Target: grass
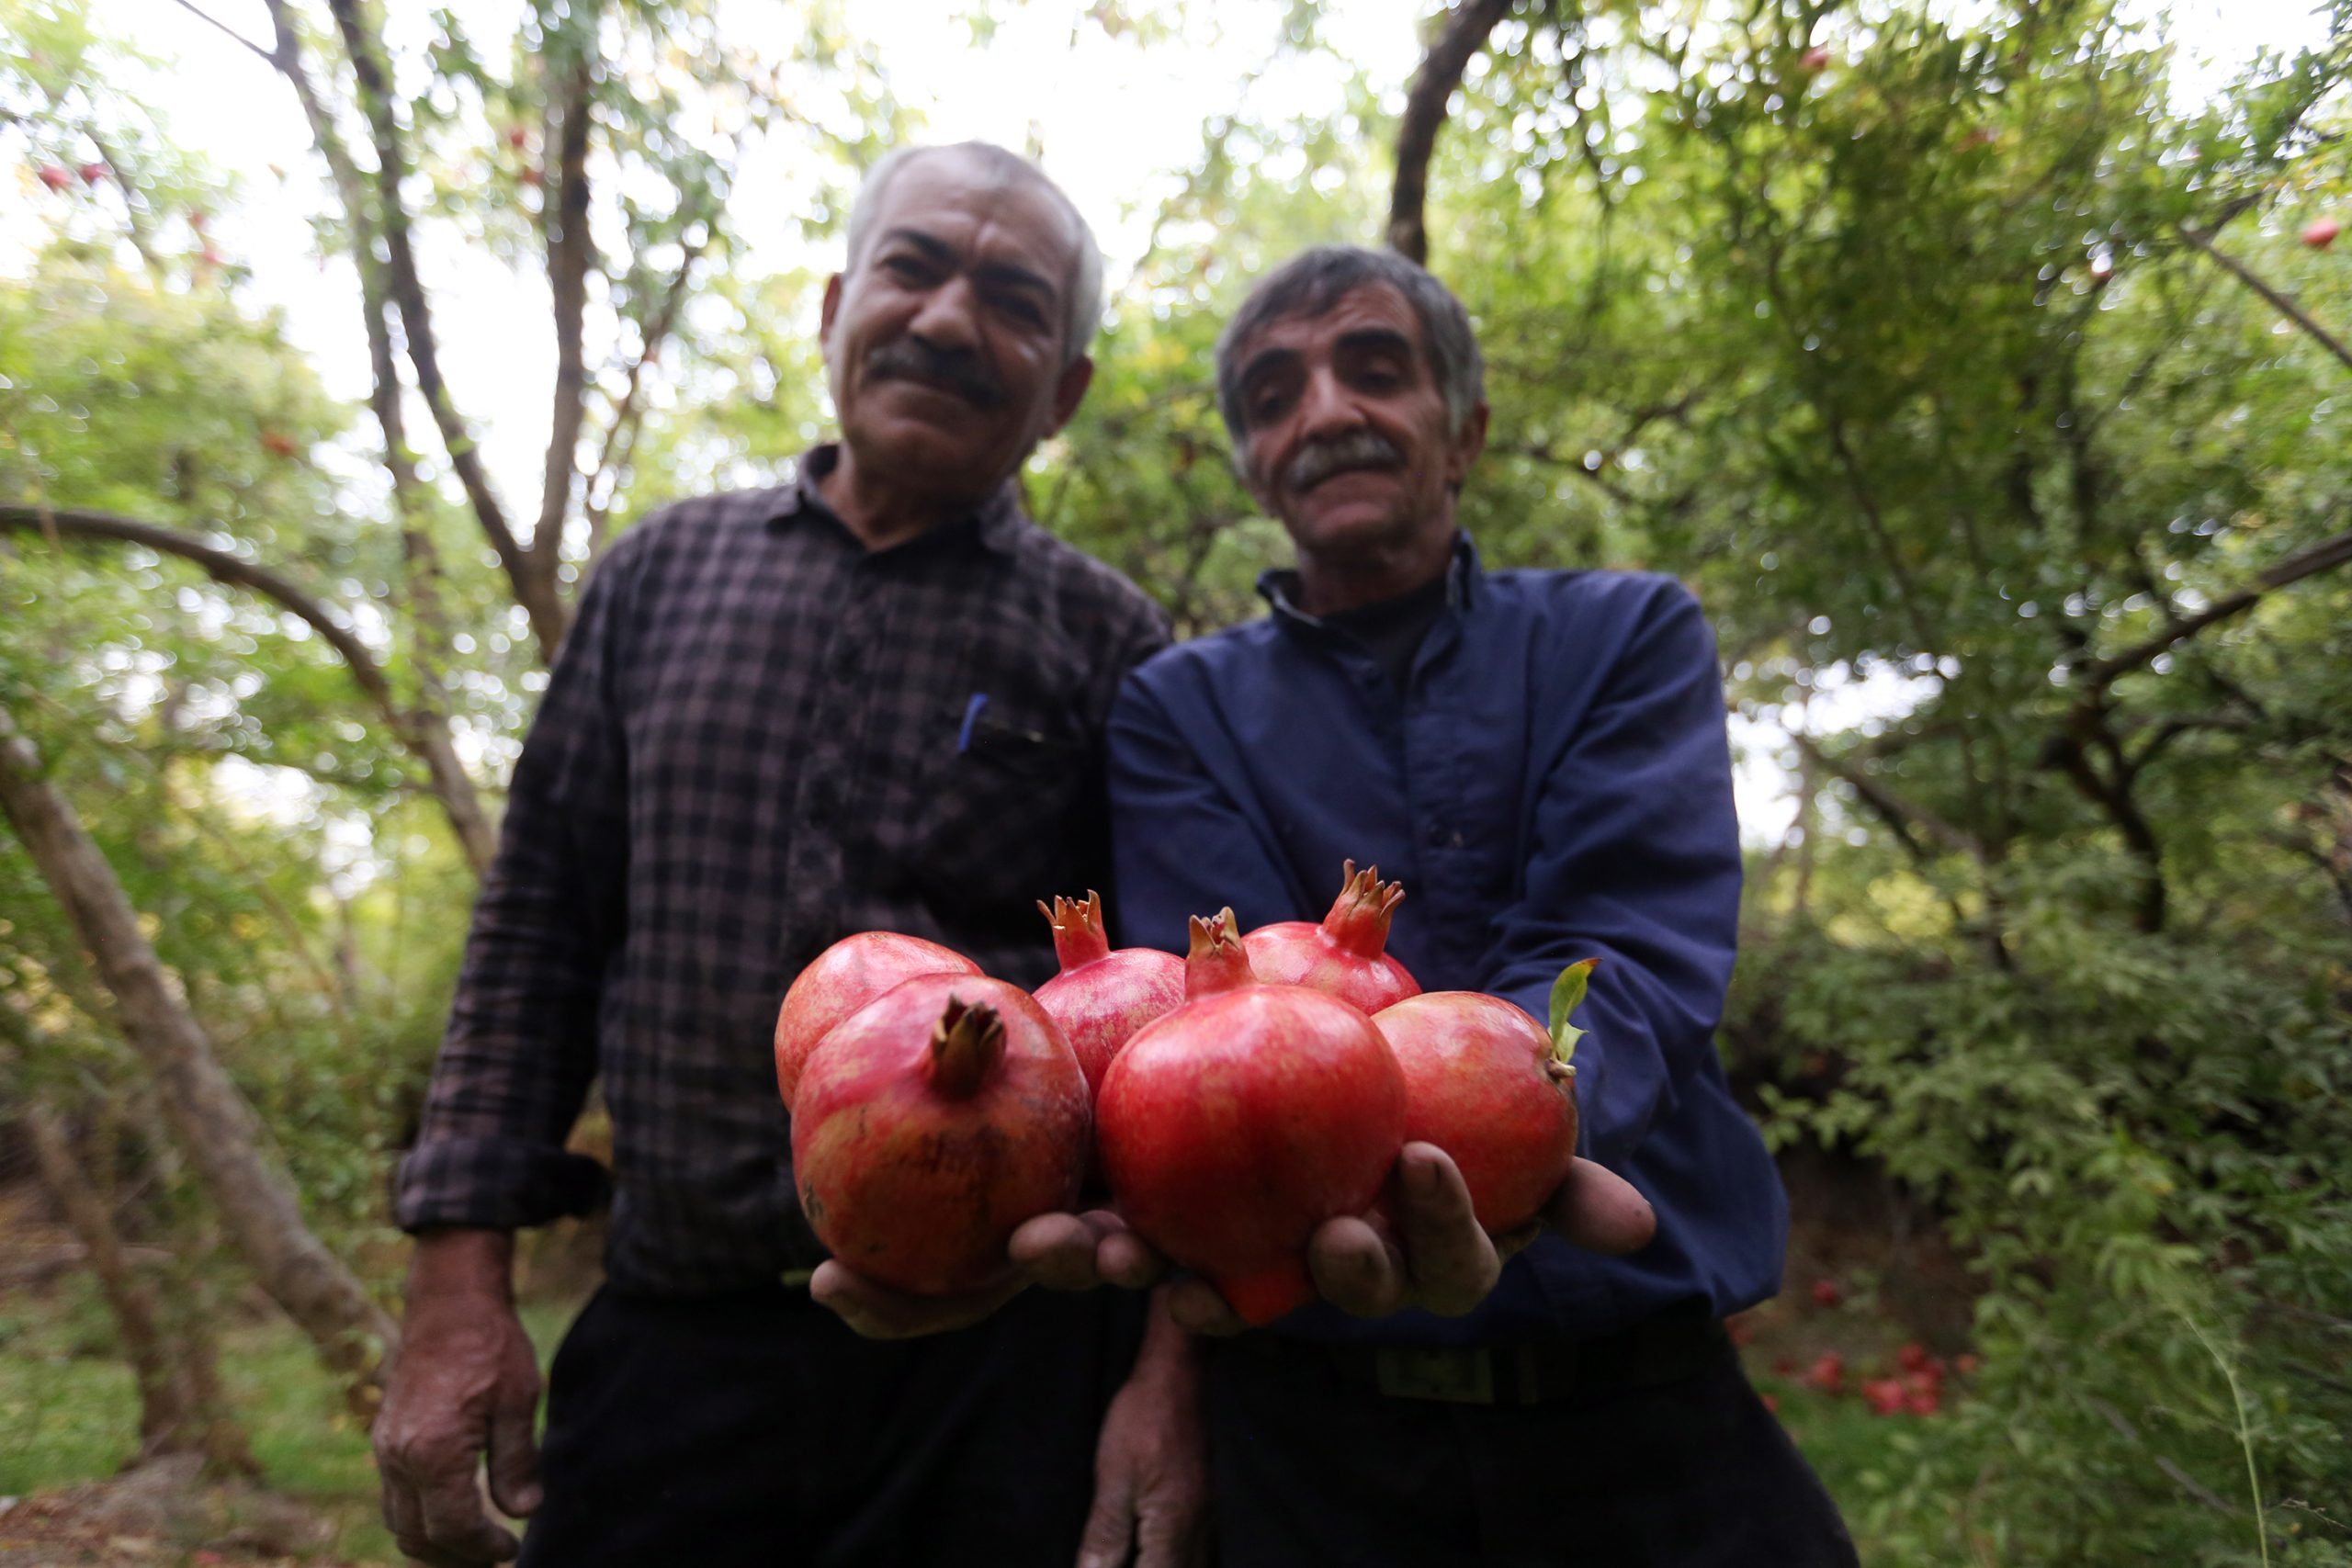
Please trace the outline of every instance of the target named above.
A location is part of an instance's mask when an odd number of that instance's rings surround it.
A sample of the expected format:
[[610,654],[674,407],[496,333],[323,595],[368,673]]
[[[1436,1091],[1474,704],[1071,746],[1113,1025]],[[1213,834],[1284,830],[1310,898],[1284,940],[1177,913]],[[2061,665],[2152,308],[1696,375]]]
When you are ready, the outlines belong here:
[[[77,1278],[52,1291],[13,1298],[0,1314],[0,1496],[17,1496],[114,1474],[137,1448],[138,1400],[130,1371],[117,1357],[104,1307]],[[344,1562],[395,1564],[401,1561],[378,1515],[376,1475],[366,1434],[337,1399],[307,1341],[285,1320],[274,1317],[233,1322],[221,1331],[222,1385],[245,1427],[266,1484],[313,1507],[336,1524],[335,1556]],[[522,1315],[545,1367],[578,1304],[567,1301],[526,1303]]]

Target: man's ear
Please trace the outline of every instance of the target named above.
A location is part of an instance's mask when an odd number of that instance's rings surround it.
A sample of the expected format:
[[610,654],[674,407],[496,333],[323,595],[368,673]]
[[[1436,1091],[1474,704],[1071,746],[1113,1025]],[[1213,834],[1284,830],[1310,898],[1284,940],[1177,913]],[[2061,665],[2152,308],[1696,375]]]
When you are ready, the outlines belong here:
[[829,338],[837,316],[843,289],[843,276],[836,272],[829,277],[823,293],[820,313],[820,343]]
[[1090,385],[1095,370],[1094,363],[1089,356],[1081,355],[1062,369],[1056,385],[1050,423],[1044,434],[1050,435],[1058,432],[1074,414]]
[[1489,417],[1489,406],[1482,400],[1474,404],[1461,428],[1451,439],[1447,460],[1446,475],[1448,486],[1458,491],[1465,481],[1468,471],[1484,450],[1487,434]]

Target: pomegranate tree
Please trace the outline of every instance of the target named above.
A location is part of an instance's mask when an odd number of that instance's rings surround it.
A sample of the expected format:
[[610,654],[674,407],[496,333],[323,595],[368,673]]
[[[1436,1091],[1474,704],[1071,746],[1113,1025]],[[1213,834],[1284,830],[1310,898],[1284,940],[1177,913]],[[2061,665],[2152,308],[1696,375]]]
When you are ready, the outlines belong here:
[[1405,967],[1384,951],[1394,911],[1405,895],[1400,885],[1381,882],[1375,866],[1358,872],[1351,859],[1344,863],[1342,891],[1321,923],[1300,920],[1272,923],[1251,931],[1243,939],[1256,976],[1264,983],[1298,985],[1327,992],[1371,1013],[1419,992],[1420,987]]
[[868,1278],[912,1293],[945,1294],[978,1289],[1004,1275],[1011,1234],[1031,1216],[1074,1206],[1088,1157],[1089,1099],[1084,1077],[1065,1037],[1030,996],[1008,983],[973,975],[934,974],[910,978],[828,1032],[802,1066],[792,1128],[793,1169],[804,1212],[816,1234],[844,1265]]
[[1428,1141],[1445,1150],[1462,1172],[1479,1224],[1493,1234],[1514,1230],[1532,1221],[1568,1174],[1578,1134],[1572,1049],[1582,1032],[1566,1021],[1584,995],[1594,959],[1568,966],[1553,987],[1549,1032],[1518,1007],[1495,997],[1466,991],[1429,992],[1396,1003],[1373,1017],[1397,1061],[1407,1089],[1407,1141]]
[[1085,1074],[1091,1093],[1098,1092],[1111,1060],[1139,1028],[1176,1008],[1185,1000],[1184,963],[1172,954],[1141,947],[1111,951],[1103,923],[1100,895],[1091,890],[1082,901],[1057,897],[1050,908],[1040,900],[1038,908],[1050,922],[1061,971],[1037,989],[1034,998],[1064,1031]]
[[787,1110],[794,1106],[797,1081],[808,1055],[823,1035],[852,1014],[906,980],[921,975],[944,973],[976,976],[981,971],[970,959],[939,943],[896,932],[870,931],[849,936],[831,945],[805,968],[788,988],[779,1010],[773,1041],[779,1089]]
[[1119,1208],[1134,1231],[1170,1258],[1204,1276],[1247,1322],[1263,1325],[1306,1303],[1314,1293],[1304,1254],[1314,1229],[1330,1217],[1364,1212],[1377,1199],[1403,1142],[1407,1095],[1395,1056],[1363,1010],[1318,990],[1259,983],[1228,908],[1216,918],[1192,920],[1186,1003],[1138,1031],[1110,1064],[1096,1106],[1097,1153]]

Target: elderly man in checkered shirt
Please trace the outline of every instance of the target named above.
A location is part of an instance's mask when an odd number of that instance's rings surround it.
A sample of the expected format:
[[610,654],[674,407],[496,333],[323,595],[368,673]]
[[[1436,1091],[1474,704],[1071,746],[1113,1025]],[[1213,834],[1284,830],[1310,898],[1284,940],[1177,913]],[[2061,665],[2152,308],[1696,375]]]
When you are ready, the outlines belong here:
[[[824,293],[823,346],[842,439],[808,453],[787,486],[683,502],[629,531],[594,574],[516,769],[500,853],[483,890],[418,1141],[401,1168],[396,1213],[417,1239],[402,1351],[375,1436],[388,1520],[404,1551],[434,1565],[498,1562],[519,1548],[481,1505],[477,1467],[505,1514],[531,1517],[522,1560],[549,1565],[1073,1562],[1182,1562],[1197,1550],[1201,1465],[1188,1382],[1176,1358],[1137,1356],[1145,1298],[1125,1291],[1018,1292],[1029,1280],[1086,1285],[1100,1275],[1084,1223],[1060,1215],[1023,1238],[1003,1291],[949,1303],[899,1300],[829,1263],[797,1209],[768,1042],[777,999],[801,964],[846,932],[890,929],[947,942],[995,975],[1034,987],[1054,968],[1035,897],[1103,881],[1101,737],[1121,675],[1166,641],[1162,616],[1134,586],[1023,517],[1013,475],[1081,400],[1101,295],[1100,252],[1069,200],[1029,163],[990,146],[896,152],[873,170],[852,214],[847,263]],[[512,1233],[601,1201],[605,1173],[564,1145],[592,1080],[601,1078],[615,1129],[607,1279],[555,1357],[543,1450],[532,1439],[539,1378],[511,1296]]]

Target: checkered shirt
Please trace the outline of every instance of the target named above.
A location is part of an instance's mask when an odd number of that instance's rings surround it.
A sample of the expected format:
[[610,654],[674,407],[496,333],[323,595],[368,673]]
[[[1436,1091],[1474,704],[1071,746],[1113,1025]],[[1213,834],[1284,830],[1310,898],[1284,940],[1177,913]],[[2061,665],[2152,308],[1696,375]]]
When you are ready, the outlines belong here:
[[603,1168],[563,1145],[597,1076],[614,1123],[609,1277],[626,1289],[678,1295],[754,1284],[824,1256],[797,1213],[772,1057],[774,1013],[791,977],[831,942],[859,930],[895,930],[948,943],[997,976],[1032,987],[1054,972],[1049,930],[1033,901],[1107,884],[1101,738],[1120,677],[1167,641],[1162,615],[1134,585],[1024,518],[1011,482],[977,513],[870,554],[818,497],[835,450],[818,447],[789,487],[690,500],[625,534],[593,575],[516,767],[499,852],[481,893],[416,1145],[401,1164],[395,1213],[402,1227],[528,1225],[592,1209],[605,1194]]

